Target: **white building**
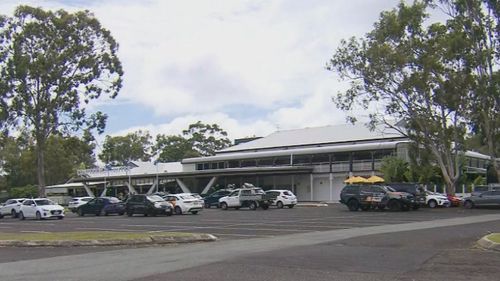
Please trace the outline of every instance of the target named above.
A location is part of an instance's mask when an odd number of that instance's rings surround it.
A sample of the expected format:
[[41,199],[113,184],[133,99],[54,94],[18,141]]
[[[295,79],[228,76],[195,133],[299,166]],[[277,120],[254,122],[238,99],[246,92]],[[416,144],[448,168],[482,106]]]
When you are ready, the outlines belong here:
[[[293,130],[278,131],[266,137],[239,144],[219,151],[214,156],[183,159],[180,163],[160,163],[156,165],[143,162],[133,162],[131,167],[116,169],[109,171],[103,169],[79,171],[80,177],[74,181],[85,183],[106,181],[108,188],[114,188],[115,192],[138,192],[142,193],[160,190],[204,193],[231,185],[237,187],[247,182],[268,189],[282,188],[289,189],[296,193],[300,201],[317,201],[338,202],[340,191],[344,185],[343,181],[349,176],[362,176],[381,175],[380,168],[382,157],[392,155],[407,159],[409,139],[393,130],[379,127],[372,131],[362,125],[337,125]],[[468,152],[468,171],[484,174],[488,157],[478,153]]]

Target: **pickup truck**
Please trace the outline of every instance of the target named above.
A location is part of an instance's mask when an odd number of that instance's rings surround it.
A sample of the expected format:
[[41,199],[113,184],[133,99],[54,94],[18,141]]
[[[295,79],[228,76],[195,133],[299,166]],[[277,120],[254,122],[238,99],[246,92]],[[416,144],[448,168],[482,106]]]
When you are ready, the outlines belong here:
[[270,196],[265,193],[262,189],[257,187],[252,188],[246,188],[236,189],[230,194],[219,199],[219,205],[223,210],[227,210],[229,208],[233,208],[237,209],[247,207],[251,209],[251,210],[255,210],[260,207],[266,211],[272,203]]

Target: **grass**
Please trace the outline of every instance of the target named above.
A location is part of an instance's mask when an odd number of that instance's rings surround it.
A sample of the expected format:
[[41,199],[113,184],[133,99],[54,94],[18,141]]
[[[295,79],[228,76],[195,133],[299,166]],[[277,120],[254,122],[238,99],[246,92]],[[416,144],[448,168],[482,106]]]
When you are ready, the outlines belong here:
[[168,237],[184,237],[191,236],[191,233],[167,232],[134,232],[90,231],[88,232],[47,232],[25,233],[0,233],[0,240],[30,241],[47,241],[66,240],[70,241],[93,240],[122,240],[146,238],[153,236]]
[[494,233],[489,235],[488,234],[488,239],[494,242],[499,243],[500,243],[500,233]]

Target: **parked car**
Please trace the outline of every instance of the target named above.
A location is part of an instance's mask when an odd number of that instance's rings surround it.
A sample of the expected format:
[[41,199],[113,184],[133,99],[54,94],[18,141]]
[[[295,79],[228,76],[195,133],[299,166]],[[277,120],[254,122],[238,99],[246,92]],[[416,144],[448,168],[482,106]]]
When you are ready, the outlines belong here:
[[125,212],[125,207],[122,201],[115,197],[101,197],[97,198],[93,198],[89,201],[84,204],[77,207],[76,211],[79,216],[83,216],[86,214],[95,214],[96,216],[103,215],[107,216],[109,214],[114,214],[123,215]]
[[491,207],[494,206],[500,206],[500,190],[496,190],[492,191],[487,191],[477,195],[473,195],[464,199],[464,207],[468,209],[485,206]]
[[419,204],[412,194],[404,192],[398,192],[388,186],[376,185],[367,185],[347,185],[342,189],[340,197],[341,197],[340,202],[346,205],[350,211],[356,211],[360,209],[366,211],[372,209],[372,208],[385,209],[386,207],[392,211],[402,210],[417,209]]
[[155,216],[159,214],[164,214],[170,217],[173,213],[173,206],[158,195],[135,194],[130,196],[125,204],[125,210],[128,216],[131,216],[135,214],[142,214],[145,216],[152,215],[150,216]]
[[417,183],[387,183],[383,184],[386,185],[399,192],[406,192],[411,194],[415,196],[416,201],[420,204],[415,206],[417,208],[421,206],[426,205],[426,194],[424,189]]
[[449,207],[451,204],[447,197],[447,196],[444,195],[439,193],[428,191],[426,191],[426,205],[430,207],[431,208],[435,208],[439,206],[445,207]]
[[217,208],[221,207],[219,205],[219,199],[230,194],[232,190],[222,189],[214,192],[209,195],[204,197],[204,204],[205,208],[211,208],[211,206],[216,206]]
[[88,202],[94,198],[95,197],[73,197],[68,203],[68,209],[74,213],[78,207]]
[[2,218],[7,215],[9,215],[13,218],[17,218],[19,213],[20,208],[23,202],[27,198],[17,198],[13,199],[8,200],[0,206],[0,218]]
[[478,185],[474,186],[474,188],[471,194],[472,196],[476,196],[484,192],[489,191],[495,191],[500,190],[500,184],[496,183],[492,183],[494,184],[484,185]]
[[166,201],[167,201],[173,205],[175,214],[178,215],[189,212],[193,214],[196,214],[203,209],[203,200],[196,198],[189,193],[181,193],[179,194],[170,194],[165,197]]
[[259,206],[266,211],[272,203],[270,196],[265,193],[261,188],[257,187],[253,187],[251,188],[245,188],[237,189],[228,195],[219,199],[219,204],[223,211],[229,208],[233,208],[238,209],[243,207],[247,207],[252,210],[256,210]]
[[455,195],[447,194],[447,198],[450,202],[450,206],[457,207],[461,205],[463,201],[463,198],[459,197]]
[[38,220],[55,217],[59,219],[64,219],[64,208],[58,204],[46,198],[37,198],[35,199],[28,199],[24,200],[20,208],[19,217],[22,221],[26,218],[35,218]]
[[297,204],[297,199],[296,197],[291,191],[287,190],[268,190],[265,194],[269,195],[272,201],[271,205],[276,206],[278,207],[276,208],[282,208],[285,206],[292,208]]

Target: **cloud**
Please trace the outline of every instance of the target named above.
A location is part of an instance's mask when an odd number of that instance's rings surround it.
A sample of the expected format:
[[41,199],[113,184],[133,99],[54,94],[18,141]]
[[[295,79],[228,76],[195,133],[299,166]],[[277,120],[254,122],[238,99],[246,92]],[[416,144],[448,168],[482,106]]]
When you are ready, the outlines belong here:
[[[218,123],[230,133],[231,138],[269,134],[277,128],[283,129],[344,123],[345,114],[337,110],[330,98],[345,86],[337,80],[336,76],[324,69],[325,63],[334,52],[340,40],[354,35],[359,36],[369,31],[381,11],[396,6],[399,0],[364,0],[338,1],[322,0],[300,1],[279,0],[275,1],[236,1],[232,0],[210,1],[115,0],[105,1],[60,0],[30,1],[7,0],[0,3],[0,13],[11,14],[15,6],[21,3],[53,9],[63,8],[71,11],[87,9],[93,12],[105,28],[109,29],[120,45],[119,55],[125,71],[124,86],[118,98],[111,102],[124,108],[135,106],[149,108],[151,115],[164,117],[166,122],[149,124],[146,120],[143,125],[109,133],[117,134],[139,128],[148,129],[153,133],[179,134],[189,124],[200,120],[206,123]],[[110,102],[106,98],[94,104],[91,108],[96,109]]]

